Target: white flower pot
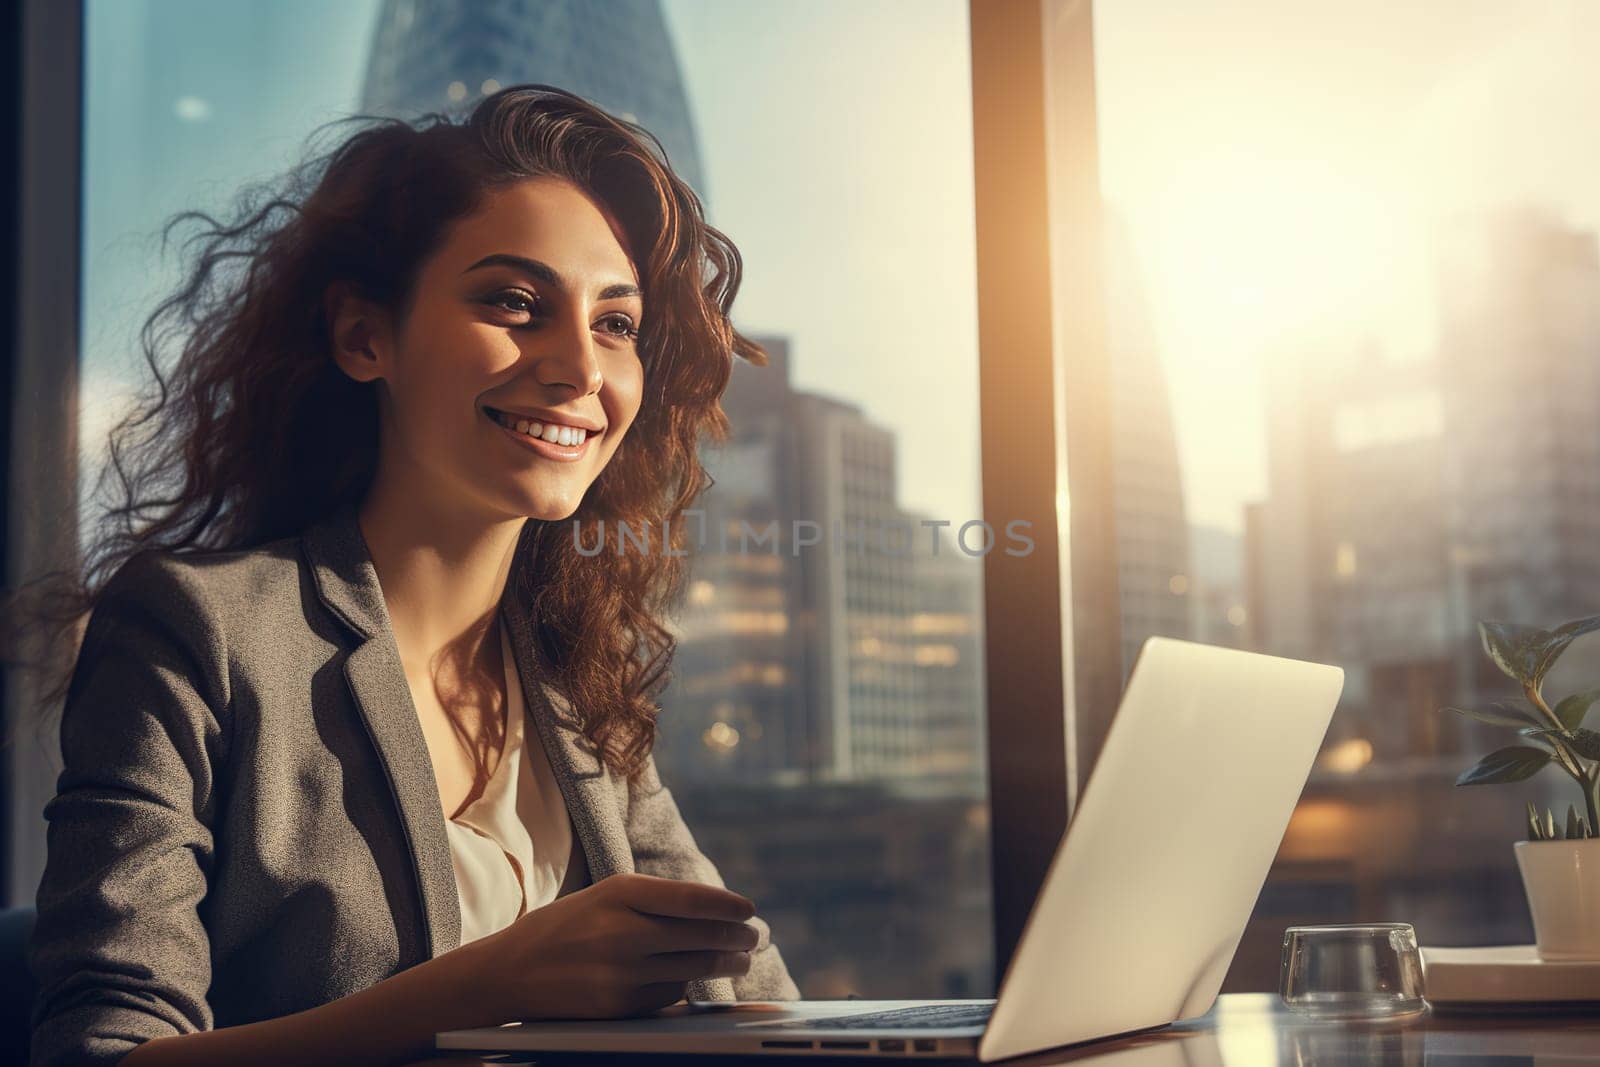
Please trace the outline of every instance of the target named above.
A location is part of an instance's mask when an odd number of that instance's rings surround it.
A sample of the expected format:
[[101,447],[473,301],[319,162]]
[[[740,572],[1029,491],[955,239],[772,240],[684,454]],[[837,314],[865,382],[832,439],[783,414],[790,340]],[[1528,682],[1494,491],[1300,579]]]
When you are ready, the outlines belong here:
[[1545,960],[1600,960],[1600,837],[1580,840],[1520,841],[1513,846],[1532,914],[1539,957]]

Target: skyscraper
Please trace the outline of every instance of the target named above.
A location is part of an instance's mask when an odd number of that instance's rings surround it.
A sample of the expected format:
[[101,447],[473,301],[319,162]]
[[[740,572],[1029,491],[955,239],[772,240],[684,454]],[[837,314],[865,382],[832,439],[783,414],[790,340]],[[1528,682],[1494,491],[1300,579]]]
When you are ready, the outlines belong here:
[[[975,527],[965,552],[950,533],[961,528],[958,522],[943,530],[920,526],[922,515],[908,514],[920,536],[912,562],[912,613],[906,636],[915,669],[917,729],[921,732],[921,751],[916,754],[917,781],[939,794],[985,797],[987,762],[984,708],[985,692],[982,556],[968,554],[983,548]],[[993,551],[1004,551],[1008,543],[999,530]],[[936,552],[931,534],[939,536]]]
[[1167,381],[1133,245],[1124,220],[1109,206],[1105,213],[1104,243],[1108,335],[1112,372],[1112,436],[1118,572],[1122,625],[1122,666],[1125,677],[1145,637],[1155,635],[1188,638],[1191,634],[1189,533]]
[[1572,229],[1539,212],[1520,208],[1457,217],[1440,227],[1437,251],[1438,348],[1427,361],[1394,362],[1370,345],[1331,350],[1288,344],[1270,360],[1270,498],[1263,507],[1255,597],[1264,605],[1265,650],[1339,661],[1347,667],[1347,703],[1369,708],[1377,740],[1399,754],[1426,755],[1453,751],[1458,742],[1438,717],[1417,713],[1449,703],[1483,703],[1503,694],[1507,682],[1481,651],[1476,624],[1489,618],[1547,627],[1600,610],[1600,425],[1600,259],[1594,234]]
[[897,504],[894,435],[870,420],[858,406],[791,387],[787,340],[758,337],[772,359],[766,368],[736,363],[724,403],[731,425],[730,440],[702,455],[716,484],[702,497],[708,538],[693,563],[694,579],[683,616],[674,685],[664,698],[673,710],[666,759],[693,763],[695,775],[762,781],[896,781],[909,788],[971,795],[981,769],[980,563],[943,538],[937,559],[931,550],[932,530]]
[[[1341,919],[1403,906],[1414,924],[1487,944],[1527,940],[1529,934],[1518,876],[1505,842],[1518,832],[1521,800],[1563,809],[1570,796],[1557,774],[1534,777],[1509,804],[1503,792],[1456,789],[1453,782],[1474,756],[1514,741],[1509,731],[1442,712],[1446,706],[1488,708],[1494,700],[1521,697],[1482,651],[1476,624],[1490,618],[1549,628],[1600,609],[1600,378],[1600,261],[1595,238],[1538,211],[1520,208],[1455,216],[1436,230],[1437,347],[1426,359],[1401,361],[1332,329],[1283,340],[1268,359],[1269,499],[1248,513],[1250,602],[1259,608],[1261,650],[1338,663],[1347,671],[1344,698],[1281,855],[1295,859],[1274,876],[1282,887],[1322,884],[1325,899],[1357,901]],[[1270,928],[1307,918],[1285,909],[1272,914]]]
[[1476,650],[1475,621],[1493,617],[1546,627],[1600,612],[1600,429],[1600,262],[1595,233],[1573,229],[1539,210],[1516,208],[1457,220],[1444,232],[1438,257],[1442,413],[1449,450],[1445,471],[1452,549],[1449,572],[1461,605],[1452,627],[1458,645],[1471,657],[1470,688],[1501,685],[1498,673]]
[[410,118],[427,110],[458,114],[495,89],[522,82],[548,83],[576,93],[625,120],[637,122],[659,139],[672,166],[704,201],[708,196],[695,132],[677,58],[658,0],[476,0],[468,4],[435,0],[383,0],[360,104],[364,111]]
[[785,338],[760,338],[770,357],[767,367],[737,365],[724,405],[733,425],[729,441],[703,449],[701,458],[715,485],[696,502],[704,517],[690,526],[692,575],[677,635],[679,643],[662,718],[662,764],[683,766],[692,780],[790,784],[812,781],[826,760],[820,749],[822,728],[810,694],[815,681],[800,634],[801,578],[784,531],[791,524],[792,436],[788,427],[788,344]]
[[1454,669],[1459,653],[1450,634],[1452,606],[1446,569],[1449,553],[1443,475],[1445,441],[1436,361],[1397,362],[1369,341],[1349,341],[1322,348],[1299,338],[1285,341],[1269,360],[1270,499],[1263,511],[1267,570],[1272,580],[1254,597],[1264,613],[1260,635],[1265,651],[1340,663],[1346,670],[1344,708],[1358,719],[1378,758],[1435,755],[1455,749],[1455,724],[1435,713],[1455,696]]

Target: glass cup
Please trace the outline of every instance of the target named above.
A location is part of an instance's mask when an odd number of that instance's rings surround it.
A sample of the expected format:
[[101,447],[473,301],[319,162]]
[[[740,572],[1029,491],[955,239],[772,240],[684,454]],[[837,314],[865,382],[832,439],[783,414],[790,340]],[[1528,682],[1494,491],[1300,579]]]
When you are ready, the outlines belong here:
[[1280,975],[1280,994],[1285,1004],[1294,1011],[1326,1018],[1395,1018],[1419,1014],[1427,1008],[1423,996],[1423,973],[1417,941],[1412,925],[1399,923],[1289,927],[1284,937]]

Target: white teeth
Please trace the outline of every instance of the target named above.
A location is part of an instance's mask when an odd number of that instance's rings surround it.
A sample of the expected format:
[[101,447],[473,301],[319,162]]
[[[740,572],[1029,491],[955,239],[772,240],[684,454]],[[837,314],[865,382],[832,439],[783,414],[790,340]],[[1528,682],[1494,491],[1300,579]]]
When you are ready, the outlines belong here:
[[583,429],[550,424],[543,424],[537,421],[502,414],[496,417],[505,426],[525,435],[541,438],[548,442],[570,447],[583,444],[589,432]]

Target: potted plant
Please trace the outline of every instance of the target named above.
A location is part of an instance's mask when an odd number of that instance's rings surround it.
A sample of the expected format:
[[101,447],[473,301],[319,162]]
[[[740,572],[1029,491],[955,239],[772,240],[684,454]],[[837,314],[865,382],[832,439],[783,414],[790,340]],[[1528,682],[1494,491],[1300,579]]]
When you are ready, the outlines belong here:
[[1552,764],[1572,779],[1583,796],[1583,813],[1571,803],[1562,819],[1547,808],[1542,817],[1531,802],[1528,806],[1529,839],[1515,844],[1515,852],[1531,911],[1539,956],[1549,960],[1600,960],[1600,731],[1584,727],[1585,718],[1600,696],[1600,687],[1572,693],[1551,706],[1543,694],[1543,682],[1554,664],[1576,637],[1600,629],[1600,615],[1549,630],[1501,622],[1483,622],[1478,625],[1483,647],[1495,664],[1519,685],[1526,704],[1497,702],[1488,710],[1453,708],[1445,709],[1493,725],[1515,729],[1524,741],[1489,753],[1457,778],[1456,785],[1479,785],[1523,781]]

